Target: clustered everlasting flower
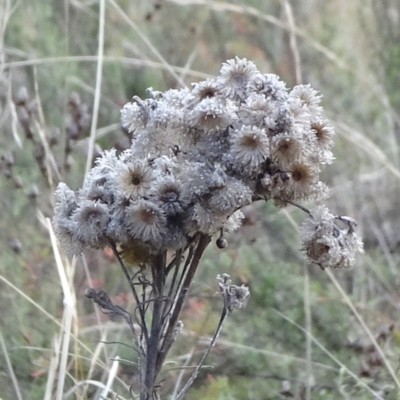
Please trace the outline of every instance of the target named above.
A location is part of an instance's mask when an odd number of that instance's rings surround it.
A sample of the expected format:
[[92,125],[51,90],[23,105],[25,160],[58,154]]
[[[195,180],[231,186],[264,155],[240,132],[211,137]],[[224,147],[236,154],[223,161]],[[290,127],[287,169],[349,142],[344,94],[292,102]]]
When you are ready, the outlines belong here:
[[[113,150],[104,152],[87,176],[83,187],[75,193],[62,183],[57,187],[54,223],[56,233],[69,254],[78,254],[86,248],[104,247],[111,240],[124,249],[138,246],[152,252],[183,249],[194,235],[199,232],[210,235],[219,232],[221,236],[236,229],[242,218],[241,208],[258,200],[272,200],[278,205],[311,199],[319,199],[327,197],[327,188],[319,179],[321,167],[332,162],[333,129],[323,115],[320,103],[321,95],[309,85],[297,85],[290,91],[275,74],[262,74],[250,60],[235,58],[224,63],[217,77],[193,84],[191,89],[172,89],[165,92],[157,92],[149,89],[149,98],[143,100],[135,96],[121,111],[122,126],[132,134],[132,146],[120,154]],[[342,262],[336,254],[351,247],[352,235],[341,235],[332,242],[321,244],[330,247],[325,253],[313,239],[327,230],[332,237],[333,231],[317,216],[313,223],[318,234],[307,228],[305,242],[306,254],[311,260],[327,266],[333,263],[321,258],[335,256],[335,265],[347,265],[353,261],[353,252]]]

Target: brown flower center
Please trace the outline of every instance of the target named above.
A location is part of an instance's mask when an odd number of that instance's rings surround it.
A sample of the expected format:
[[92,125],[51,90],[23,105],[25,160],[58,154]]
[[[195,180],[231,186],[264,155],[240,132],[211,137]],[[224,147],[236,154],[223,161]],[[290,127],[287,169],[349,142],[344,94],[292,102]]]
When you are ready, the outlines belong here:
[[153,210],[147,209],[145,209],[140,211],[140,218],[142,222],[148,225],[152,225],[155,222],[156,218],[156,214]]
[[138,186],[142,181],[141,176],[136,174],[135,174],[131,176],[131,183],[136,186]]
[[300,181],[306,182],[311,177],[311,173],[310,168],[306,165],[298,164],[293,167],[292,172],[292,179],[297,182],[302,182]]
[[209,88],[207,89],[206,89],[202,92],[201,97],[202,99],[207,98],[211,98],[215,96],[215,91],[213,89]]
[[253,149],[255,149],[259,147],[259,141],[256,135],[247,135],[242,138],[241,142],[243,146]]

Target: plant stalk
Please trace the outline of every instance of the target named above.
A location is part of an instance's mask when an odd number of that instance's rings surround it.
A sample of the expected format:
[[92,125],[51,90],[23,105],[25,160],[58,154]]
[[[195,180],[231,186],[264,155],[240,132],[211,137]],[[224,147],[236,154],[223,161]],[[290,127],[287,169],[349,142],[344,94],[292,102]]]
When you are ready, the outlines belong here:
[[151,266],[153,281],[153,300],[152,319],[150,333],[147,344],[144,379],[141,392],[141,400],[148,400],[152,399],[155,392],[155,384],[158,373],[156,370],[156,364],[160,346],[160,342],[162,330],[162,319],[164,300],[165,277],[166,261],[166,251],[156,255],[152,261]]
[[156,376],[159,373],[174,340],[174,336],[179,317],[187,294],[203,253],[211,240],[210,236],[203,233],[200,237],[188,270],[185,276],[179,292],[177,290],[177,300],[171,311],[171,315],[165,335],[157,358],[156,367]]

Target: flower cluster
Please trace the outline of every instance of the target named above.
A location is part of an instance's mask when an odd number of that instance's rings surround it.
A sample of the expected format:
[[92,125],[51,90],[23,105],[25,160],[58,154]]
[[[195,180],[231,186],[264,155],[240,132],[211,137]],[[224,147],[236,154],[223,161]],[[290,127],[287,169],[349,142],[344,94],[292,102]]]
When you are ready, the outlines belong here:
[[274,200],[277,205],[313,198],[324,198],[328,191],[319,178],[321,168],[332,161],[333,129],[323,115],[320,105],[321,95],[309,85],[298,85],[289,91],[277,75],[260,73],[251,61],[235,58],[224,63],[217,77],[193,84],[191,89],[172,89],[165,92],[156,92],[149,88],[149,98],[143,100],[135,96],[121,111],[122,126],[132,134],[132,146],[118,155],[114,149],[102,154],[86,178],[84,186],[76,193],[63,184],[57,188],[54,224],[57,235],[70,254],[80,253],[84,248],[105,246],[110,239],[125,249],[136,248],[158,251],[183,248],[198,231],[209,235],[233,231],[240,225],[242,207],[260,199]]

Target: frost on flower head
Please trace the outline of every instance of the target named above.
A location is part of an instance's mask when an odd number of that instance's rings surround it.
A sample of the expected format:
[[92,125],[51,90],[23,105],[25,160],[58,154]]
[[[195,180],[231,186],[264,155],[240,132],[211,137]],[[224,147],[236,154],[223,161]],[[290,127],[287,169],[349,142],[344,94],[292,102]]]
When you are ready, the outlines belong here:
[[[209,235],[220,233],[220,244],[226,240],[221,236],[238,228],[242,219],[241,208],[258,200],[272,200],[277,207],[299,201],[324,198],[327,191],[319,176],[322,169],[334,159],[332,153],[334,130],[324,116],[320,103],[322,96],[309,85],[299,85],[290,90],[277,75],[260,73],[251,61],[237,57],[224,63],[217,77],[194,83],[190,88],[160,92],[148,88],[148,99],[142,99],[136,96],[121,109],[121,124],[132,136],[131,147],[119,154],[114,149],[103,153],[87,176],[83,187],[75,192],[62,183],[57,187],[54,225],[56,234],[69,254],[78,254],[86,249],[105,246],[112,241],[127,255],[131,253],[130,248],[141,248],[141,255],[168,250],[184,250],[198,232]],[[362,248],[353,228],[339,229],[335,223],[337,219],[322,205],[312,212],[302,228],[303,249],[308,259],[322,267],[347,267],[353,264],[355,256]]]
[[247,87],[249,83],[258,73],[256,66],[250,60],[235,58],[224,63],[220,71],[220,80],[223,92],[228,97],[235,100],[244,100],[246,95]]
[[266,132],[262,129],[255,127],[244,125],[238,130],[234,130],[231,135],[230,142],[231,140],[231,149],[232,159],[242,165],[244,171],[250,173],[257,171],[257,167],[266,160],[269,154],[269,141]]
[[124,163],[120,163],[116,169],[115,184],[115,192],[120,193],[123,197],[127,198],[140,196],[144,196],[152,186],[155,180],[153,170],[147,165],[146,161],[138,160],[133,160],[132,162]]

